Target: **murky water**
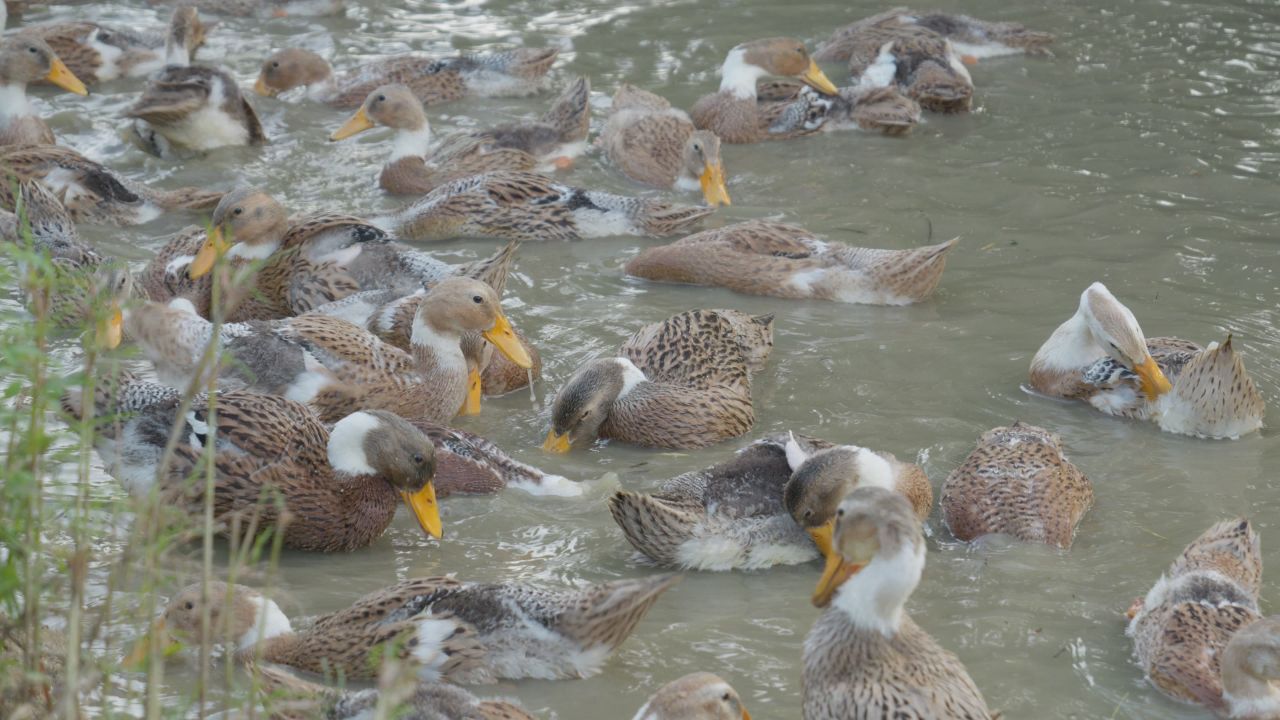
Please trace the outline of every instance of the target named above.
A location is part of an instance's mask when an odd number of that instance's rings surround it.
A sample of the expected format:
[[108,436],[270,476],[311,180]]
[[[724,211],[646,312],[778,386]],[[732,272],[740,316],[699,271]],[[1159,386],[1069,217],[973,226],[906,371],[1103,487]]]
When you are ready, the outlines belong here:
[[[951,542],[935,511],[925,576],[908,607],[919,623],[962,658],[991,705],[1013,718],[1197,718],[1203,713],[1168,702],[1143,681],[1123,632],[1123,613],[1191,539],[1217,519],[1247,512],[1261,530],[1267,560],[1278,557],[1280,535],[1270,534],[1280,499],[1271,487],[1280,441],[1271,429],[1236,442],[1197,441],[1021,392],[1030,356],[1093,280],[1102,280],[1135,311],[1148,335],[1175,334],[1204,343],[1232,333],[1264,395],[1280,399],[1275,175],[1280,166],[1280,11],[1273,2],[1132,2],[1009,3],[977,0],[939,5],[992,19],[1018,20],[1058,36],[1053,60],[987,59],[975,68],[976,112],[962,117],[932,116],[907,139],[891,139],[854,132],[724,151],[734,205],[712,221],[778,217],[849,243],[905,248],[960,235],[937,297],[916,307],[888,309],[743,297],[722,290],[656,285],[622,277],[621,264],[650,241],[628,238],[523,246],[505,304],[511,317],[540,347],[547,368],[533,405],[526,391],[488,402],[481,417],[460,421],[522,459],[587,483],[582,499],[534,498],[519,492],[446,501],[446,541],[429,542],[406,516],[375,546],[351,555],[285,554],[279,579],[290,611],[325,612],[403,577],[443,573],[476,580],[516,579],[557,586],[653,572],[635,561],[603,502],[618,484],[638,490],[724,458],[748,439],[696,452],[666,454],[612,445],[557,458],[539,452],[550,393],[585,359],[610,351],[639,325],[698,305],[777,313],[777,348],[767,370],[756,378],[757,434],[789,429],[890,451],[922,463],[937,488],[986,428],[1020,419],[1059,431],[1072,458],[1094,482],[1097,500],[1069,554],[996,540],[970,549]],[[729,47],[748,38],[786,33],[818,42],[833,28],[888,6],[864,2],[618,3],[582,0],[434,3],[355,3],[344,18],[223,22],[201,57],[233,67],[246,89],[267,51],[290,42],[340,56],[342,64],[393,52],[549,44],[563,48],[556,84],[585,73],[601,98],[623,80],[656,91],[685,107],[718,84],[714,72]],[[661,600],[600,676],[583,681],[505,683],[496,690],[551,718],[629,717],[655,686],[695,669],[717,672],[737,686],[755,717],[798,718],[801,644],[817,613],[807,601],[818,574],[817,564],[755,573],[693,574]],[[372,214],[393,205],[375,187],[376,172],[388,147],[379,134],[334,146],[325,141],[344,113],[254,99],[273,143],[262,150],[224,150],[186,165],[154,160],[121,142],[119,112],[134,100],[138,84],[120,81],[87,99],[39,92],[60,139],[135,176],[227,188],[241,181],[269,188],[295,210],[327,209]],[[550,96],[522,100],[464,101],[428,111],[437,131],[540,114]],[[140,262],[179,221],[164,220],[138,230],[86,230],[105,247]],[[80,15],[144,25],[164,22],[154,11],[93,4],[32,13],[31,20]],[[646,194],[589,157],[570,176],[575,185]],[[466,259],[492,251],[492,241],[439,244],[444,256]]]

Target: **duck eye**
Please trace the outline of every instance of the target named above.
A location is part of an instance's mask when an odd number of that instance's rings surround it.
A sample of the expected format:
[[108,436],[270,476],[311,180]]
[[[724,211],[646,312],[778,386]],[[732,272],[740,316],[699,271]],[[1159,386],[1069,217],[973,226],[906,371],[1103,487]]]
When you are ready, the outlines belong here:
[[279,61],[273,61],[270,66],[274,69],[279,69],[280,65]]
[[242,207],[238,207],[233,210],[233,215],[239,216],[243,214],[243,209]]
[[844,517],[845,513],[844,509],[839,509],[837,512],[837,517]]
[[722,696],[722,700],[726,702],[730,702],[731,700],[731,695],[730,693],[726,691]]
[[28,46],[28,51],[33,54],[38,54],[38,50],[37,48],[33,46]]
[[806,519],[811,518],[813,514],[813,510],[809,509],[804,512],[803,517]]
[[376,101],[381,102],[385,102],[386,100],[386,96],[384,95],[379,95],[376,97]]
[[472,298],[474,303],[479,304],[483,303],[483,299],[480,295],[476,295]]
[[187,601],[184,605],[185,609],[189,611],[194,609],[194,603],[191,601]]

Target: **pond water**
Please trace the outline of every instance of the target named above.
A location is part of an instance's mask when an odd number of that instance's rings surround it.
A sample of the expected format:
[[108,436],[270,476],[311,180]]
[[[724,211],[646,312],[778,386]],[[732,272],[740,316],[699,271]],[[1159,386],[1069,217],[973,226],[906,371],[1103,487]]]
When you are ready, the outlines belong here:
[[[636,560],[604,505],[614,488],[650,489],[668,477],[722,460],[753,437],[785,429],[889,451],[922,464],[937,489],[985,430],[1021,419],[1060,432],[1069,455],[1093,481],[1097,500],[1069,553],[994,539],[969,548],[952,541],[934,510],[925,576],[907,607],[916,621],[961,658],[990,703],[1011,718],[1201,718],[1205,713],[1169,702],[1144,681],[1123,631],[1124,612],[1188,542],[1216,520],[1248,513],[1262,534],[1265,560],[1277,558],[1280,536],[1271,534],[1280,500],[1272,486],[1280,442],[1272,428],[1237,441],[1211,442],[1160,433],[1155,426],[1107,418],[1085,407],[1032,396],[1021,389],[1032,354],[1095,279],[1103,281],[1136,313],[1148,335],[1178,335],[1204,344],[1231,334],[1265,397],[1280,398],[1276,205],[1280,147],[1280,11],[1273,2],[1006,2],[944,0],[939,7],[1055,33],[1054,58],[985,58],[972,71],[977,90],[971,115],[927,117],[911,136],[891,139],[857,131],[723,150],[734,204],[710,219],[711,226],[757,217],[780,218],[849,244],[905,248],[959,236],[936,297],[913,307],[885,308],[747,297],[721,290],[654,284],[622,277],[623,262],[654,241],[627,237],[522,246],[505,302],[509,316],[542,351],[546,370],[532,402],[527,391],[487,401],[481,416],[458,421],[523,460],[586,483],[582,498],[538,498],[516,491],[444,502],[445,540],[431,541],[403,513],[380,543],[350,555],[284,554],[276,583],[290,613],[330,611],[400,578],[445,573],[480,581],[518,580],[558,587],[654,572]],[[553,45],[562,49],[555,85],[586,74],[600,102],[622,81],[649,89],[684,107],[719,85],[715,72],[730,47],[750,38],[790,33],[815,45],[839,26],[888,7],[875,3],[544,0],[380,3],[353,1],[344,18],[223,20],[200,59],[229,65],[247,90],[269,50],[295,43],[340,58],[340,65],[396,52]],[[648,451],[614,444],[555,458],[539,451],[554,390],[586,359],[610,352],[638,326],[696,306],[776,313],[776,352],[754,381],[758,425],[749,437],[692,453]],[[801,644],[818,613],[808,602],[820,568],[815,564],[749,573],[691,573],[661,600],[599,676],[581,681],[506,683],[480,692],[514,697],[541,716],[572,720],[630,716],[656,686],[693,670],[715,671],[736,686],[755,718],[799,718]],[[272,143],[261,150],[234,149],[181,163],[149,158],[120,139],[121,111],[135,99],[139,84],[125,80],[84,99],[38,90],[39,104],[62,141],[135,177],[224,189],[243,182],[267,188],[292,209],[375,214],[396,205],[376,188],[376,174],[389,147],[380,131],[336,146],[326,140],[345,112],[253,97]],[[435,130],[482,126],[541,113],[551,95],[525,99],[467,100],[428,110]],[[106,250],[143,262],[167,234],[189,221],[178,217],[131,229],[84,228]],[[31,11],[28,21],[86,16],[139,27],[164,23],[163,11],[94,3]],[[574,185],[649,195],[589,155],[567,177]],[[457,241],[432,246],[453,261],[489,254],[494,241]],[[179,666],[165,692],[181,696],[189,678]],[[101,493],[122,492],[103,475]],[[1264,612],[1277,594],[1265,583]],[[826,68],[838,85],[844,68]]]

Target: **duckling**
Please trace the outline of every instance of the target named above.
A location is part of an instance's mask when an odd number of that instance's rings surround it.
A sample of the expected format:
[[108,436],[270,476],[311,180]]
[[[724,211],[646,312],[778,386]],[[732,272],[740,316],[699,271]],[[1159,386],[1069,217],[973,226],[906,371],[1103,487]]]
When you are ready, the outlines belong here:
[[1076,313],[1054,331],[1033,357],[1030,373],[1030,388],[1053,397],[1083,400],[1102,412],[1117,416],[1152,420],[1165,431],[1211,438],[1237,437],[1260,429],[1266,404],[1228,340],[1205,348],[1189,341],[1166,337],[1146,339],[1135,317],[1101,282],[1095,282],[1082,293]]
[[361,107],[345,124],[331,135],[331,140],[340,140],[381,125],[396,129],[395,146],[379,177],[379,185],[389,193],[423,195],[445,181],[496,170],[528,171],[552,159],[557,166],[569,164],[585,145],[589,118],[589,84],[585,78],[580,78],[566,89],[540,121],[511,123],[486,130],[455,133],[434,144],[423,106],[406,85],[396,84],[380,86],[370,93]]
[[[26,246],[29,241],[32,247],[48,256],[54,270],[53,293],[27,291],[26,304],[34,313],[38,306],[58,325],[76,328],[93,327],[92,338],[100,348],[110,349],[119,345],[122,337],[122,304],[135,294],[133,279],[127,264],[104,257],[83,240],[65,209],[49,189],[38,181],[21,181],[16,186],[0,185],[0,240]],[[18,278],[28,278],[28,268],[20,261]]]
[[1248,519],[1240,518],[1217,523],[1190,544],[1143,598],[1133,601],[1126,633],[1133,640],[1136,656],[1149,681],[1165,695],[1179,701],[1204,706],[1220,716],[1256,720],[1276,717],[1280,710],[1280,694],[1274,685],[1280,641],[1276,619],[1263,619],[1258,608],[1262,570],[1260,540]]
[[695,129],[693,122],[685,112],[672,107],[665,98],[624,83],[615,92],[608,120],[597,141],[609,159],[625,175],[633,180],[651,186],[681,190],[700,189],[708,206],[732,204],[725,185],[725,173],[720,154],[720,140],[712,131]]
[[[721,69],[722,80],[719,92],[702,97],[692,108],[690,115],[696,128],[713,132],[725,143],[748,143],[791,138],[842,127],[851,123],[893,134],[903,134],[918,122],[919,105],[891,90],[858,88],[838,89],[825,75],[812,59],[801,41],[791,38],[770,38],[741,44],[730,50]],[[758,86],[757,81],[770,74],[800,79],[806,87],[793,83],[768,83]]]
[[262,691],[268,694],[267,709],[276,720],[299,720],[320,717],[329,720],[358,720],[372,716],[384,692],[397,699],[393,702],[398,720],[535,720],[516,703],[504,700],[482,700],[463,688],[448,683],[419,681],[408,687],[398,685],[386,690],[369,689],[353,691],[321,686],[277,667],[250,661],[247,665],[254,676],[259,680]]
[[836,31],[834,38],[815,53],[814,58],[821,61],[848,61],[850,74],[862,85],[870,87],[893,86],[916,101],[925,109],[942,113],[968,112],[971,108],[974,85],[963,59],[946,37],[904,15],[900,10],[873,16]]
[[941,647],[905,613],[904,605],[918,583],[925,563],[925,544],[920,523],[907,500],[901,494],[879,487],[858,487],[839,504],[833,548],[813,598],[814,606],[826,609],[813,626],[803,645],[803,720],[841,720],[852,717],[892,717],[925,720],[984,720],[995,717],[957,656]]
[[1063,453],[1061,438],[1042,428],[1018,422],[1011,426],[992,429],[982,435],[975,449],[960,466],[950,473],[943,485],[941,503],[945,523],[958,540],[968,542],[990,533],[1004,533],[1026,542],[1039,542],[1070,550],[1079,522],[1092,505],[1094,497],[1091,482]]
[[380,656],[416,665],[419,680],[488,685],[502,679],[565,679],[597,675],[606,659],[628,637],[659,596],[681,579],[673,574],[645,578],[614,581],[571,590],[551,591],[516,583],[486,584],[462,582],[447,576],[409,579],[359,598],[351,607],[319,617],[305,629],[295,630],[275,602],[247,586],[210,583],[208,603],[202,598],[199,584],[182,590],[169,603],[152,636],[152,643],[164,634],[199,642],[202,613],[209,612],[212,639],[230,638],[237,655],[317,673],[335,673],[352,680],[377,677]]
[[619,490],[610,500],[610,511],[631,544],[657,564],[703,570],[754,569],[805,562],[815,558],[815,548],[824,555],[830,551],[836,508],[850,489],[867,484],[886,487],[907,495],[921,519],[929,515],[933,495],[926,474],[916,465],[899,461],[894,455],[849,445],[839,446],[815,438],[775,435],[753,442],[728,461],[667,480],[654,495]]
[[490,172],[444,183],[402,210],[375,221],[401,238],[422,241],[446,240],[461,237],[488,237],[529,240],[569,240],[616,235],[667,236],[682,232],[713,212],[713,208],[682,205],[567,186],[540,174],[524,172]]
[[256,93],[263,96],[275,96],[298,87],[304,87],[305,98],[341,109],[352,109],[360,106],[374,89],[381,85],[404,84],[422,104],[431,105],[459,99],[465,96],[494,97],[531,95],[541,89],[545,76],[558,55],[558,50],[551,48],[520,48],[494,53],[468,54],[439,59],[418,55],[400,55],[371,62],[337,74],[326,60],[311,51],[298,48],[289,48],[275,52],[263,64],[254,88]]
[[217,342],[227,356],[227,367],[212,369],[226,382],[294,399],[311,407],[325,422],[332,422],[359,408],[385,409],[407,418],[447,424],[462,407],[467,395],[468,366],[460,345],[462,332],[477,331],[520,366],[530,364],[501,309],[495,291],[480,281],[458,277],[442,280],[420,305],[414,320],[411,354],[390,345],[360,327],[334,316],[305,315],[266,323],[231,323],[219,326],[216,338],[213,325],[197,314],[190,303],[180,298],[166,305],[152,303],[125,313],[126,329],[155,365],[162,381],[180,388],[208,378],[199,374],[200,360],[210,342]]
[[557,394],[552,409],[552,424],[542,448],[550,452],[567,453],[573,445],[586,446],[601,437],[644,446],[681,449],[697,448],[742,435],[750,429],[755,419],[751,396],[751,372],[762,368],[773,346],[772,315],[756,316],[729,310],[691,310],[642,328],[623,344],[618,356],[589,361],[578,369]]
[[725,680],[714,674],[706,672],[695,672],[663,685],[637,712],[632,720],[751,720],[751,716],[744,706],[737,692]]
[[226,71],[213,67],[178,64],[170,64],[161,69],[151,80],[138,101],[125,112],[125,116],[136,121],[133,127],[134,137],[144,150],[159,157],[169,157],[179,150],[202,152],[226,146],[265,145],[267,139],[255,110],[242,95],[234,78]]
[[[264,17],[281,18],[295,16],[324,16],[341,14],[345,8],[344,0],[193,0],[182,0],[188,4],[193,4],[201,11],[213,14],[220,14],[241,17]],[[152,4],[167,4],[168,0],[147,0]]]
[[181,210],[204,210],[215,206],[225,193],[190,187],[162,190],[128,178],[101,164],[87,158],[70,148],[52,145],[15,145],[0,148],[0,169],[22,180],[40,180],[60,196],[70,216],[75,222],[123,226],[148,223],[168,211]]
[[62,408],[74,418],[111,417],[95,434],[95,445],[107,469],[132,495],[145,497],[153,490],[197,516],[204,512],[203,483],[188,483],[187,478],[202,473],[211,433],[209,423],[214,421],[214,512],[225,534],[247,526],[262,532],[283,529],[284,547],[321,552],[351,551],[367,546],[381,536],[390,523],[400,499],[408,505],[425,532],[438,539],[442,534],[432,479],[435,467],[433,444],[409,423],[391,413],[374,410],[355,412],[339,420],[330,432],[306,406],[283,397],[233,391],[216,393],[216,421],[210,420],[208,395],[198,395],[182,420],[181,436],[168,466],[160,468],[171,429],[179,419],[181,392],[158,384],[140,381],[127,372],[100,381],[88,403],[77,388],[64,395]]
[[0,146],[20,144],[53,144],[56,138],[45,122],[35,114],[27,99],[26,90],[28,84],[40,80],[46,80],[68,91],[82,96],[89,94],[84,85],[68,68],[44,40],[28,34],[20,33],[0,39]]
[[823,240],[797,226],[766,220],[752,220],[696,233],[670,244],[646,248],[624,266],[626,274],[662,282],[674,282],[725,287],[740,293],[787,298],[809,298],[868,304],[903,305],[925,300],[937,289],[949,252],[959,239],[908,250],[861,248]]
[[130,29],[106,26],[90,21],[63,22],[33,26],[28,30],[45,40],[73,73],[88,86],[124,77],[137,78],[148,77],[167,65],[187,65],[193,60],[196,52],[204,43],[210,26],[201,21],[195,7],[183,6],[174,11],[166,32],[140,32]]

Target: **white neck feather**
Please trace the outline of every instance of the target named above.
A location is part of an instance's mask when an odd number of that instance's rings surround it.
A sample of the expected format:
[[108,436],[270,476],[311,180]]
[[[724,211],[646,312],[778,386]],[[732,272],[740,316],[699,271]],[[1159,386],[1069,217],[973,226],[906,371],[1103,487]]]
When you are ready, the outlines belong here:
[[458,333],[435,328],[424,320],[422,311],[414,315],[410,341],[414,349],[427,351],[433,355],[437,366],[444,368],[466,368],[466,358],[463,354],[460,343],[462,339]]
[[1069,319],[1058,327],[1037,352],[1033,361],[1033,366],[1049,370],[1070,371],[1079,370],[1106,356],[1107,352],[1099,343],[1090,329],[1085,310],[1081,308]]
[[334,470],[352,475],[373,475],[377,472],[371,465],[364,449],[364,441],[369,432],[379,427],[380,423],[377,417],[365,412],[357,412],[340,419],[331,432],[328,443],[328,457],[330,465]]
[[793,433],[789,432],[789,438],[785,448],[785,453],[788,464],[793,473],[802,466],[809,456],[808,456],[795,438]]
[[4,85],[0,85],[0,117],[7,120],[27,116],[33,114],[27,97],[25,84],[17,83],[11,83]]
[[618,357],[614,359],[621,368],[623,372],[623,387],[617,398],[620,400],[631,392],[640,384],[649,380],[644,373],[627,358]]
[[832,606],[845,613],[852,624],[857,628],[880,633],[886,637],[892,637],[900,628],[904,604],[919,582],[925,562],[925,549],[923,543],[916,545],[908,543],[892,556],[886,557],[878,555],[864,568],[838,588]]
[[1238,698],[1233,696],[1230,692],[1224,692],[1223,698],[1226,703],[1229,713],[1228,717],[1241,720],[1256,720],[1280,717],[1280,693],[1274,687],[1270,687],[1270,694],[1259,697]]
[[268,258],[276,251],[278,243],[253,243],[237,242],[227,252],[227,257],[249,261],[262,260]]
[[289,619],[274,601],[261,596],[256,596],[246,599],[255,606],[255,619],[252,626],[237,640],[237,648],[242,651],[247,651],[263,640],[293,633]]
[[869,449],[863,448],[857,448],[855,458],[861,486],[872,486],[894,491],[895,486],[893,469],[887,460]]
[[432,138],[429,124],[425,121],[420,128],[412,130],[397,130],[394,139],[392,151],[387,163],[394,162],[406,157],[422,157],[426,155],[431,146]]
[[756,98],[756,81],[768,73],[761,67],[748,63],[745,59],[745,50],[741,48],[735,48],[729,52],[720,71],[722,78],[719,92],[728,92],[740,99]]
[[307,98],[313,101],[319,102],[323,102],[332,97],[337,93],[337,82],[335,77],[332,72],[323,79],[304,87],[304,91]]

